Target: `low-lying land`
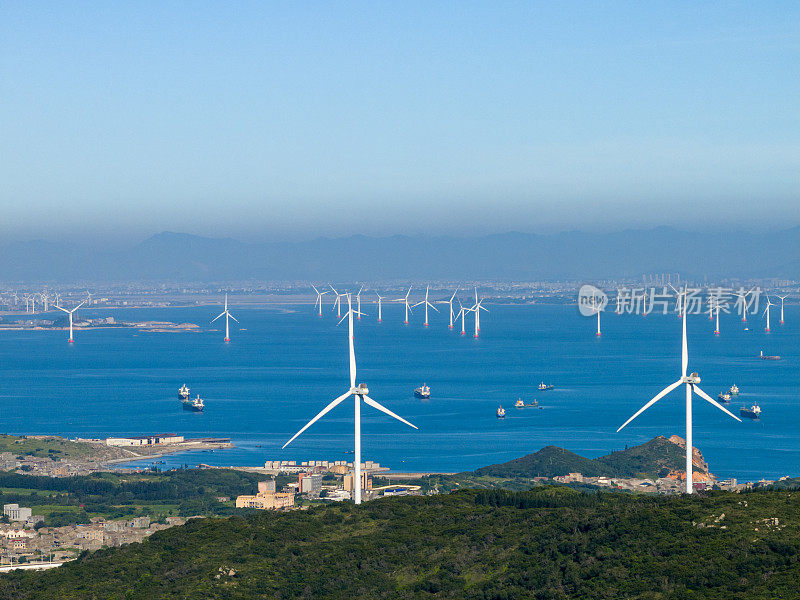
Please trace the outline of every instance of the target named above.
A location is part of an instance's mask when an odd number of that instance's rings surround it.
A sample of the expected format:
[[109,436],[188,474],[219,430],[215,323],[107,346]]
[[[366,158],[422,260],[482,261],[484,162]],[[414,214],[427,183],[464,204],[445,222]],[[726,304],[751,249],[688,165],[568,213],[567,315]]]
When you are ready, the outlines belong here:
[[472,490],[446,495],[384,499],[359,506],[343,504],[282,513],[262,513],[240,517],[191,520],[184,525],[155,533],[142,543],[86,554],[58,569],[39,573],[15,572],[0,577],[0,599],[95,598],[143,599],[170,598],[252,599],[257,598],[528,598],[555,599],[678,598],[739,599],[796,597],[800,571],[800,491],[715,492],[707,496],[667,496],[582,493],[562,487],[542,486],[530,491]]
[[2,434],[0,438],[0,470],[8,470],[28,473],[36,475],[63,477],[67,476],[84,475],[107,470],[113,464],[156,458],[165,454],[196,450],[212,450],[229,448],[233,445],[227,440],[211,438],[201,439],[188,439],[178,443],[131,446],[109,446],[102,440],[87,439],[67,440],[60,436],[44,435],[15,436]]

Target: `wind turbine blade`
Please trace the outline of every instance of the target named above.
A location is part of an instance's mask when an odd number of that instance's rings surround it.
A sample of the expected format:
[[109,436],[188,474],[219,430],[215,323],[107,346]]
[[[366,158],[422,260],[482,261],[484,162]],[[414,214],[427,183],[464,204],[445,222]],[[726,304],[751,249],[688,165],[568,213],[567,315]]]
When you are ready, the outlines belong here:
[[621,431],[626,426],[637,417],[663,397],[675,389],[684,382],[682,379],[675,382],[660,392],[633,415],[621,426],[618,428],[617,432]]
[[688,349],[687,340],[686,317],[687,310],[684,308],[682,311],[683,315],[682,324],[682,363],[681,372],[682,376],[686,376],[686,373],[688,365]]
[[408,291],[405,297],[406,300],[409,296],[413,286],[410,286]]
[[239,322],[234,316],[229,313],[228,312],[229,317],[236,322],[239,323]]
[[86,300],[85,300],[78,305],[72,309],[72,312],[76,311],[78,309],[86,303]]
[[372,399],[367,396],[362,396],[365,403],[382,412],[390,416],[415,429],[419,429],[415,425],[404,419],[393,412],[376,401]]
[[312,284],[311,285],[311,286],[318,295],[320,294],[319,290]]
[[343,401],[353,393],[349,390],[348,392],[335,399],[321,411],[310,421],[302,428],[288,441],[282,446],[282,449],[289,445],[294,440],[313,424]]
[[62,311],[66,313],[67,313],[71,312],[60,306],[56,306],[57,309]]
[[209,322],[212,323],[218,319],[226,314],[226,311],[224,311],[221,313],[216,317]]
[[723,406],[717,402],[708,395],[701,389],[697,385],[693,384],[692,388],[699,396],[707,401],[731,417],[740,422],[741,422],[741,419],[732,413]]
[[425,304],[425,301],[421,301],[412,305],[409,306],[411,307],[416,307]]
[[351,306],[350,298],[348,295],[348,310],[349,320],[348,333],[349,351],[350,381],[351,389],[355,387],[356,375],[356,362],[354,350],[354,343],[353,320],[352,316],[353,312]]

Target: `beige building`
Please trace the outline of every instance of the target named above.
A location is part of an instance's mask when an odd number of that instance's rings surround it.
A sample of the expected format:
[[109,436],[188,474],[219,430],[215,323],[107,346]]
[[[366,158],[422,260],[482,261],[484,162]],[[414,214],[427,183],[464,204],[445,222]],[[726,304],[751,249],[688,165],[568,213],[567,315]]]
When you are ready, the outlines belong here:
[[294,494],[275,492],[260,492],[254,496],[248,495],[238,496],[236,500],[236,508],[253,508],[265,510],[273,510],[290,507],[294,505]]
[[[361,490],[372,490],[372,478],[368,476],[368,474],[362,471],[361,476]],[[344,476],[344,489],[347,491],[354,491],[354,473],[351,472]]]
[[184,443],[184,437],[171,433],[169,434],[159,434],[147,436],[138,436],[126,438],[106,438],[106,445],[122,447],[131,446],[138,446],[161,445]]

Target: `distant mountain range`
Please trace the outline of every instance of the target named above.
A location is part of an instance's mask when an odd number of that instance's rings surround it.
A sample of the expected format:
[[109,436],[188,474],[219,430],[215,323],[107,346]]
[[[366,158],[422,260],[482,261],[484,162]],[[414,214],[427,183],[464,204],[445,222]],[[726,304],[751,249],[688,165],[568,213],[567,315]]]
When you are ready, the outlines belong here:
[[325,238],[295,242],[247,243],[228,238],[211,238],[172,232],[159,233],[133,246],[109,249],[43,241],[13,242],[0,247],[0,280],[7,282],[44,281],[149,281],[210,282],[252,280],[319,281],[390,280],[594,280],[639,277],[644,273],[680,272],[683,277],[695,280],[731,278],[777,278],[800,279],[800,227],[765,233],[726,231],[702,234],[663,227],[601,234],[574,232],[545,235],[511,232],[478,237],[414,236]]

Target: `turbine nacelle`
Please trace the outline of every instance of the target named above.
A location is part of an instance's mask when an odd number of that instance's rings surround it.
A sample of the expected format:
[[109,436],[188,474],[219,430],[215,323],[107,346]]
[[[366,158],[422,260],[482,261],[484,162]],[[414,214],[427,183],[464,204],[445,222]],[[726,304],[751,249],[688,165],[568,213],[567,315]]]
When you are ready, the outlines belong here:
[[361,383],[351,389],[350,392],[357,395],[361,396],[365,396],[369,394],[368,386],[365,383]]
[[694,384],[698,384],[701,382],[701,378],[697,372],[694,372],[687,376],[683,376],[681,380],[683,383]]

